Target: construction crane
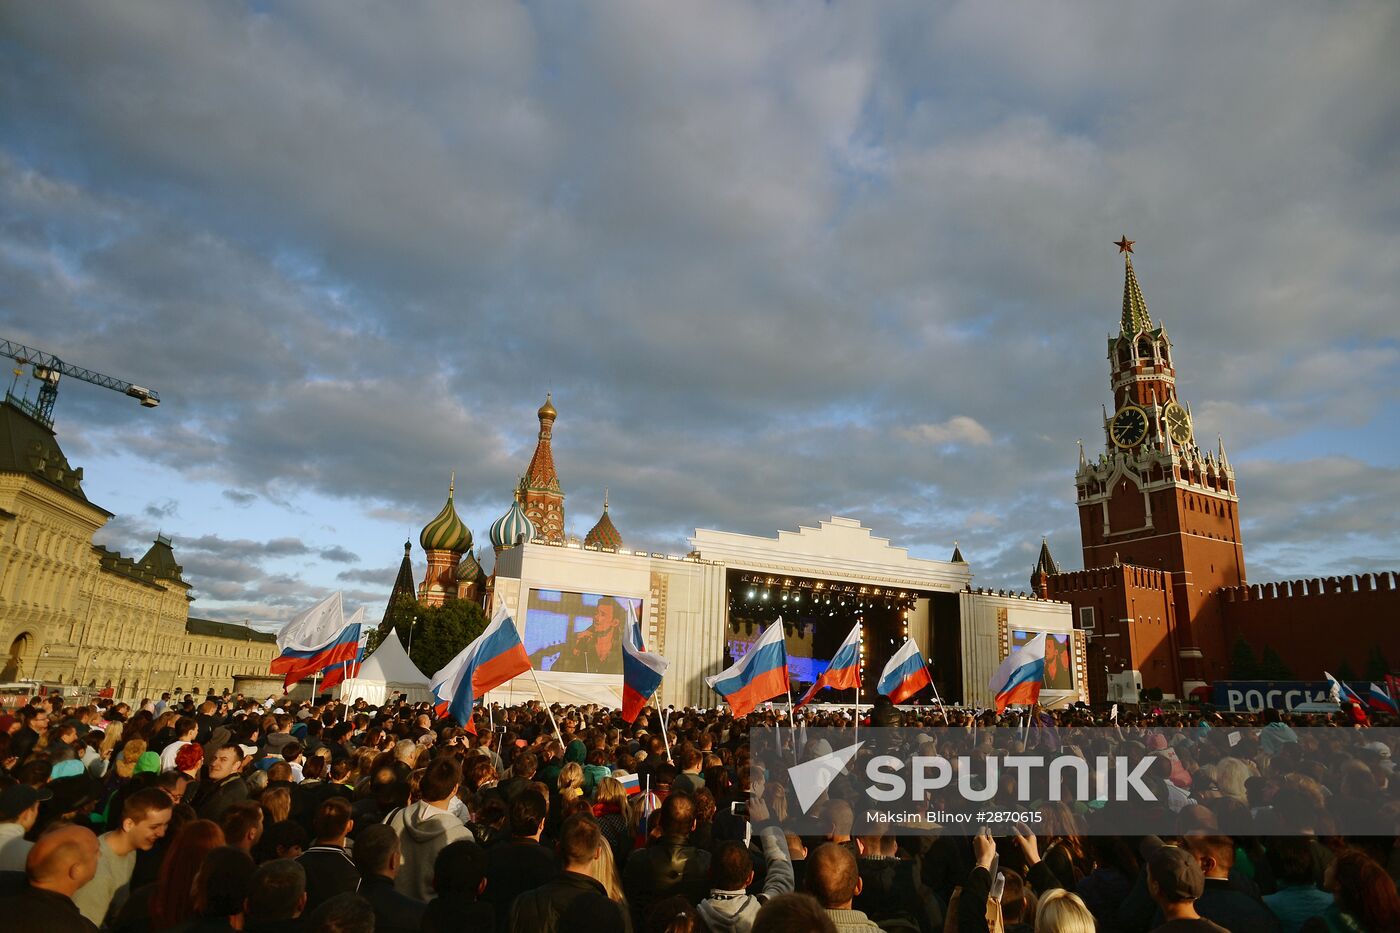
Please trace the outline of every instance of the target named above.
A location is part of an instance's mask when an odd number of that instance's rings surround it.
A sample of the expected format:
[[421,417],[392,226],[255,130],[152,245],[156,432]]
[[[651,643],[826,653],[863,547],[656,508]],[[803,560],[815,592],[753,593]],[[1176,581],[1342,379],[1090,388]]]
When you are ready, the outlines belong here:
[[[32,365],[32,377],[40,383],[37,402],[14,396],[13,391],[7,392],[7,399],[50,428],[53,426],[53,410],[57,395],[57,387],[61,376],[67,376],[122,393],[137,400],[143,407],[154,408],[160,404],[159,394],[153,390],[83,368],[67,364],[52,354],[0,338],[0,355],[14,360],[21,366]],[[21,367],[14,370],[16,378],[24,373]]]

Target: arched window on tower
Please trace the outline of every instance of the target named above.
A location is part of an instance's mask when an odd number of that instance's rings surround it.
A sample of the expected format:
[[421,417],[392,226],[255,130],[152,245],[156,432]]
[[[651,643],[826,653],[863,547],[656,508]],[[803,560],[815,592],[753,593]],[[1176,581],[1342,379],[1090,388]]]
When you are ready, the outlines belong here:
[[1139,339],[1137,346],[1137,354],[1140,359],[1151,359],[1154,355],[1152,342],[1145,336]]
[[1119,342],[1118,357],[1119,365],[1126,366],[1131,363],[1132,355],[1132,350],[1131,345],[1128,341],[1124,340]]

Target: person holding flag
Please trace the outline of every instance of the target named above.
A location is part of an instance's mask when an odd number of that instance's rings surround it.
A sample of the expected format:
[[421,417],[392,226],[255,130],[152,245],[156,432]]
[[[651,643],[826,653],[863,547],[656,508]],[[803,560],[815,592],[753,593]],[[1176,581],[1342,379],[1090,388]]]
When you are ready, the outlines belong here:
[[722,695],[731,707],[732,714],[736,717],[747,716],[761,702],[789,692],[788,670],[781,617],[765,630],[748,653],[722,672],[705,678],[706,684]]
[[280,655],[271,662],[270,673],[284,675],[284,691],[301,680],[353,658],[357,651],[361,629],[357,621],[347,625],[343,615],[342,593],[337,591],[295,617],[278,632],[276,642]]
[[996,710],[999,715],[1010,705],[1033,705],[1038,701],[1045,674],[1046,634],[1042,632],[1011,652],[998,668],[989,682],[989,690],[993,696]]
[[860,690],[860,676],[859,672],[860,660],[861,625],[857,623],[839,646],[828,666],[818,677],[816,681],[795,705],[795,709],[799,709],[811,702],[817,693],[824,688]]
[[1354,726],[1369,726],[1369,718],[1366,713],[1366,705],[1359,695],[1346,684],[1342,682],[1324,669],[1324,676],[1329,686],[1328,696],[1333,702],[1337,702],[1344,712],[1347,712]]
[[445,701],[446,710],[464,729],[474,734],[473,708],[477,700],[493,689],[533,669],[510,614],[502,604],[484,631],[430,679],[430,689],[440,701]]
[[632,604],[628,600],[627,607],[628,620],[622,644],[623,654],[623,698],[621,715],[623,720],[629,724],[633,723],[645,704],[657,691],[670,662],[660,655],[646,651],[639,622]]
[[903,702],[922,688],[931,684],[932,680],[925,661],[914,639],[910,637],[889,659],[877,683],[877,691],[890,698],[893,703],[898,704]]

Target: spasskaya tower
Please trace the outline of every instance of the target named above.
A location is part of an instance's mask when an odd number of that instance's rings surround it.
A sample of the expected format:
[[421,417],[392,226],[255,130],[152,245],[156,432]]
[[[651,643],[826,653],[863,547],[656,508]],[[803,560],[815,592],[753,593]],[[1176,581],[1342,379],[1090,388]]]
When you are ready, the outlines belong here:
[[1126,264],[1120,331],[1107,341],[1113,411],[1103,410],[1104,450],[1093,460],[1081,451],[1076,483],[1085,569],[1129,565],[1162,571],[1171,604],[1164,623],[1160,657],[1170,657],[1173,687],[1186,693],[1200,683],[1224,677],[1228,650],[1217,589],[1246,583],[1235,475],[1220,440],[1214,451],[1201,448],[1190,406],[1178,397],[1173,347],[1163,324],[1151,320],[1132,262],[1133,242],[1124,237],[1117,244]]

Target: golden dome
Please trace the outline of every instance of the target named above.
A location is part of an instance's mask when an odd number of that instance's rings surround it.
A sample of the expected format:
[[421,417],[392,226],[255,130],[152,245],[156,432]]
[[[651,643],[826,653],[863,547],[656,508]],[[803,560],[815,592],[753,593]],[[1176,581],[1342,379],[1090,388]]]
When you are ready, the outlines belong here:
[[552,393],[547,393],[547,397],[545,403],[539,408],[537,413],[538,417],[541,422],[548,421],[553,422],[557,416],[557,412],[551,401],[552,397]]

